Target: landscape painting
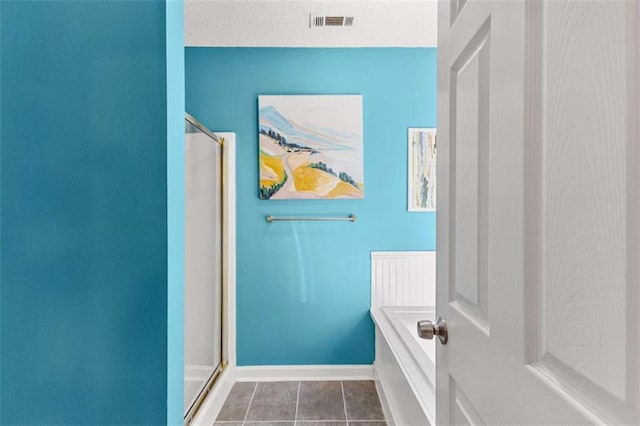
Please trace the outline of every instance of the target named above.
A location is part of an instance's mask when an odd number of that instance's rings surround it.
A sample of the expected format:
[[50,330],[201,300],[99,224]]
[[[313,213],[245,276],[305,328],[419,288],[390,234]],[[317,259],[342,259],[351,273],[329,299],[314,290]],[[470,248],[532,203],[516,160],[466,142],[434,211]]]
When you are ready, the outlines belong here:
[[259,195],[261,199],[359,199],[364,197],[362,95],[282,95],[278,96],[259,96],[259,156],[260,174]]
[[409,154],[408,165],[409,178],[408,181],[408,211],[436,211],[436,129],[428,128],[410,128],[408,134],[408,139],[409,143],[408,150]]

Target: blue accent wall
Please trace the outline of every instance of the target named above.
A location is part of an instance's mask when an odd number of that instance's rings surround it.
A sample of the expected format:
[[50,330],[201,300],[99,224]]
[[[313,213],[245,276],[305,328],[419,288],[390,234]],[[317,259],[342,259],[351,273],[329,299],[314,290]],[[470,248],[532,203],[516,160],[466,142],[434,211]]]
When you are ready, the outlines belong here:
[[[2,83],[1,85],[2,79],[2,31],[0,26],[0,424],[2,423],[2,385],[1,387],[2,379],[2,328],[1,324],[2,314],[2,258],[1,254],[2,240],[2,184],[1,179],[2,157],[1,153],[2,137]],[[0,0],[0,25],[2,24],[2,1]]]
[[[1,109],[1,272],[1,424],[167,424],[168,374],[183,366],[168,364],[167,293],[167,129],[167,21],[165,1],[3,1],[0,19],[1,43]],[[183,64],[175,64],[178,75]]]
[[167,375],[167,424],[183,426],[184,392],[184,311],[185,207],[185,152],[184,148],[185,132],[185,93],[184,42],[184,4],[182,0],[168,0],[166,25],[167,63],[167,207],[168,221],[167,225],[168,243],[167,249],[168,257],[167,340],[168,344]]
[[[435,213],[407,213],[407,128],[412,127],[436,127],[436,49],[392,49],[186,48],[186,110],[212,130],[237,132],[237,352],[239,365],[372,364],[374,357],[374,328],[369,316],[370,294],[370,251],[375,250],[435,250]],[[259,200],[258,193],[257,97],[262,94],[363,94],[365,200]],[[321,223],[299,222],[266,224],[265,215],[343,215],[357,214],[357,223]]]

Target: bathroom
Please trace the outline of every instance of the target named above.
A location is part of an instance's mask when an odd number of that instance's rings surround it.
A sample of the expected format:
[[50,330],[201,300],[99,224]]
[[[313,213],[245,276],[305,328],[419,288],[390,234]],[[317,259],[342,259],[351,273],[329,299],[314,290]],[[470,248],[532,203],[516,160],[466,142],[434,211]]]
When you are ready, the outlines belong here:
[[[326,380],[374,379],[372,366],[375,356],[375,327],[370,315],[372,252],[398,252],[410,258],[435,249],[435,211],[408,211],[408,128],[436,128],[436,47],[435,4],[391,5],[348,5],[332,3],[308,5],[272,5],[265,11],[260,4],[226,4],[215,19],[211,6],[204,3],[185,4],[185,53],[186,111],[210,130],[235,132],[236,269],[235,292],[236,379],[246,381],[293,381],[303,377],[322,377]],[[259,168],[245,165],[258,165],[258,97],[262,95],[361,95],[365,194],[364,199],[263,200],[258,196]],[[309,14],[323,11],[335,15],[355,14],[352,27],[309,27]],[[266,222],[265,217],[315,217],[344,218],[354,214],[356,221],[312,221]],[[386,18],[388,29],[377,37],[371,37],[368,28]],[[242,19],[253,19],[251,36],[239,29]],[[280,24],[280,34],[273,32],[271,22],[283,16],[289,17]],[[343,417],[315,417],[326,420],[347,420]],[[435,287],[431,281],[431,302],[435,301]],[[294,418],[273,418],[269,420],[290,420]],[[195,423],[208,423],[196,417]]]
[[[1,243],[0,424],[184,424],[184,266],[185,110],[212,131],[235,134],[235,202],[236,258],[233,267],[236,304],[225,309],[237,345],[222,350],[237,363],[233,381],[222,376],[209,394],[223,393],[225,384],[279,379],[374,380],[378,338],[369,311],[372,301],[372,252],[433,252],[438,236],[437,312],[449,322],[450,337],[446,346],[436,342],[438,360],[436,401],[439,423],[634,423],[639,421],[638,345],[637,238],[637,143],[638,89],[640,8],[636,2],[489,2],[462,0],[440,3],[439,47],[422,32],[435,30],[435,12],[426,20],[405,11],[431,2],[401,1],[341,2],[217,1],[216,12],[197,16],[205,25],[222,27],[217,45],[185,48],[184,4],[179,1],[4,1],[0,2],[0,149]],[[258,195],[258,95],[363,95],[365,198],[360,200],[259,200]],[[477,207],[447,211],[447,197],[436,214],[407,211],[407,129],[414,127],[437,128],[441,142],[457,132],[461,144],[477,129],[479,140],[532,142],[491,145],[491,150],[460,150],[458,184],[471,189],[475,170],[480,178],[474,197],[457,199]],[[480,299],[465,287],[446,290],[446,268],[464,275],[476,267],[453,262],[473,251],[478,257]],[[485,245],[442,249],[456,239],[445,219],[477,224]],[[309,28],[309,13],[347,14],[354,14],[353,28]],[[356,222],[266,222],[266,216],[356,217]],[[356,40],[348,40],[375,10],[386,19]],[[266,32],[259,40],[228,40],[236,34],[224,25]],[[477,125],[448,129],[455,119],[446,114],[485,118]],[[259,26],[262,11],[284,7],[266,26]],[[549,245],[565,254],[559,263],[539,248]],[[289,22],[305,35],[292,37],[283,30]],[[333,31],[314,45],[312,31]],[[449,94],[463,100],[478,100],[448,105]],[[449,170],[447,150],[438,171]],[[328,366],[346,366],[338,377]],[[448,172],[437,188],[449,188]],[[601,170],[607,177],[594,179],[593,170]],[[330,371],[305,371],[321,365]],[[534,285],[542,276],[545,288]]]

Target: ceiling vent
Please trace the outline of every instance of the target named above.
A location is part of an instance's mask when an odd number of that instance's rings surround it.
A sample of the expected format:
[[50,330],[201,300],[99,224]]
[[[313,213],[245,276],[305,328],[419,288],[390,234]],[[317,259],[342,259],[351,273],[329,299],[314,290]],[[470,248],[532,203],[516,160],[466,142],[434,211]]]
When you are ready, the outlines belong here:
[[354,21],[354,17],[350,16],[339,16],[331,15],[317,14],[311,13],[309,21],[310,28],[319,27],[349,27],[353,26]]

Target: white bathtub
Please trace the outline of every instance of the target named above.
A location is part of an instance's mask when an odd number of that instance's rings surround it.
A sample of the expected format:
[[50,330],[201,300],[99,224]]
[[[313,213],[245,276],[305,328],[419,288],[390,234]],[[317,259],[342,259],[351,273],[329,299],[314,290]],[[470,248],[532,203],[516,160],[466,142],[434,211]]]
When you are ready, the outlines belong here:
[[390,424],[401,426],[418,426],[435,425],[435,341],[418,339],[416,328],[417,320],[430,320],[435,322],[434,308],[416,307],[398,307],[386,306],[371,311],[371,315],[376,325],[376,354],[374,368],[376,383],[387,419]]

